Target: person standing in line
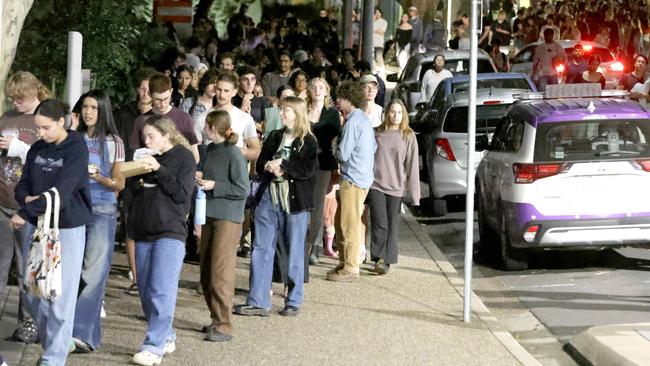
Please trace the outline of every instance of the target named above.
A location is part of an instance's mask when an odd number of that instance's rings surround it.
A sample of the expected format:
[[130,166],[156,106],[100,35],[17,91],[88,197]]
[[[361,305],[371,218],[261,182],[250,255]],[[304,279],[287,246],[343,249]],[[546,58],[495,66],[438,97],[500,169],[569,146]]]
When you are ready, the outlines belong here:
[[209,141],[205,135],[204,127],[205,125],[205,119],[208,112],[213,106],[213,100],[215,96],[215,86],[218,75],[218,70],[212,69],[207,71],[199,81],[197,94],[193,97],[184,99],[180,108],[184,112],[192,116],[194,127],[194,132],[198,140],[199,145],[204,145]]
[[372,128],[378,127],[382,122],[383,107],[375,102],[375,98],[377,94],[378,90],[378,82],[377,78],[373,75],[363,75],[359,80],[359,82],[362,86],[364,93],[366,97],[366,104],[363,110],[366,115],[370,121]]
[[197,183],[206,191],[206,223],[202,227],[200,259],[201,274],[200,279],[207,305],[213,322],[207,326],[205,340],[215,342],[223,342],[232,340],[232,328],[231,315],[235,290],[236,255],[244,214],[244,207],[250,190],[247,163],[236,145],[239,136],[232,131],[230,117],[226,111],[212,111],[207,115],[205,133],[212,142],[209,147],[197,173]]
[[[323,78],[315,78],[310,81],[309,88],[309,93],[307,97],[308,115],[312,130],[318,142],[319,149],[318,154],[319,169],[316,174],[313,201],[314,205],[307,234],[306,246],[310,264],[317,264],[319,260],[319,242],[322,242],[325,196],[331,190],[330,183],[332,174],[338,167],[332,148],[333,141],[340,133],[341,128],[339,114],[333,105],[330,95],[331,90],[328,83]],[[331,257],[335,256],[331,243],[324,248],[324,255]]]
[[[218,76],[216,87],[216,104],[214,109],[219,110],[223,110],[229,113],[232,123],[231,127],[238,136],[237,146],[247,161],[251,162],[257,160],[261,150],[260,143],[253,118],[248,114],[233,105],[232,101],[237,92],[237,88],[239,83],[237,75],[223,72]],[[242,232],[239,255],[243,257],[249,257],[251,248],[250,213],[250,209],[246,209],[245,218]]]
[[388,23],[383,17],[383,12],[378,6],[374,11],[373,34],[374,59],[376,64],[374,70],[383,72],[384,66],[384,57],[383,59],[385,33],[387,29]]
[[267,72],[262,78],[261,84],[263,88],[265,97],[266,96],[274,103],[276,93],[279,87],[283,85],[288,85],[292,73],[291,66],[291,57],[288,51],[285,50],[279,53],[278,60],[278,70],[275,72]]
[[400,214],[402,200],[407,190],[411,193],[414,205],[418,207],[420,198],[418,155],[418,147],[415,134],[409,126],[408,113],[402,102],[395,98],[388,105],[386,109],[386,115],[376,134],[377,147],[374,163],[374,181],[370,189],[368,196],[370,202],[371,220],[371,258],[375,263],[374,272],[380,275],[386,274],[392,264],[397,263]]
[[87,146],[89,161],[88,169],[90,190],[92,205],[92,221],[86,225],[86,238],[80,288],[74,317],[73,340],[77,348],[81,351],[90,352],[96,350],[101,342],[101,321],[100,317],[106,284],[112,260],[117,222],[117,202],[116,193],[124,189],[125,179],[120,170],[121,163],[124,162],[125,155],[123,142],[118,135],[113,118],[110,98],[101,90],[92,90],[86,94],[83,101],[80,122],[78,130],[82,134]]
[[363,112],[366,102],[366,97],[360,84],[356,82],[343,82],[336,90],[338,107],[346,116],[336,154],[340,167],[339,209],[335,221],[337,246],[339,253],[339,263],[335,268],[327,273],[327,280],[345,282],[356,281],[359,277],[360,258],[365,230],[362,220],[365,198],[374,179],[373,169],[376,146],[373,129],[368,118]]
[[318,144],[310,129],[305,100],[297,97],[288,97],[280,102],[283,129],[273,131],[265,141],[257,165],[257,173],[271,178],[271,182],[263,188],[261,200],[255,211],[255,221],[256,233],[251,259],[250,282],[250,291],[245,304],[234,307],[234,314],[249,316],[270,316],[271,300],[270,296],[275,250],[278,234],[283,236],[282,244],[288,248],[288,289],[283,310],[278,313],[283,316],[297,316],[303,303],[304,295],[303,289],[304,275],[305,238],[313,203],[314,180],[318,165],[317,155]]
[[408,13],[410,17],[409,22],[411,24],[412,28],[410,51],[411,54],[415,54],[420,52],[420,46],[423,40],[424,27],[422,19],[419,16],[417,7],[413,6],[408,8]]
[[492,24],[492,28],[493,34],[490,44],[496,39],[500,39],[500,44],[506,47],[509,47],[511,38],[511,25],[507,19],[506,21],[506,12],[503,10],[499,10],[497,18]]
[[[18,287],[23,289],[24,262],[22,246],[23,229],[15,229],[10,226],[10,218],[20,209],[20,205],[15,198],[14,189],[20,180],[27,153],[31,145],[38,140],[38,133],[34,120],[34,112],[41,101],[50,97],[50,91],[32,74],[25,71],[19,71],[9,77],[5,86],[5,93],[12,103],[14,108],[0,116],[0,192],[0,295],[4,295],[13,261],[15,265]],[[30,344],[38,342],[38,330],[31,315],[25,311],[24,300],[21,295],[18,306],[18,325],[11,337],[13,341]]]
[[15,230],[25,226],[23,233],[23,254],[26,266],[38,218],[46,212],[46,197],[42,194],[53,188],[57,188],[60,198],[59,237],[61,244],[60,264],[61,268],[61,296],[54,301],[38,298],[22,290],[29,313],[34,315],[39,332],[39,340],[44,351],[40,360],[40,365],[61,366],[65,364],[72,342],[73,324],[85,246],[86,226],[92,219],[92,206],[88,178],[88,149],[81,134],[65,128],[66,104],[54,99],[45,99],[35,110],[34,117],[40,140],[35,142],[28,151],[22,175],[15,189],[16,200],[20,203],[20,210],[11,217],[11,225]]
[[428,103],[433,95],[439,83],[443,80],[447,78],[453,77],[453,74],[448,70],[444,68],[445,64],[445,57],[441,54],[437,54],[434,58],[433,68],[426,71],[422,79],[420,94],[420,102],[424,102]]
[[130,208],[129,217],[130,236],[136,241],[136,260],[138,288],[143,310],[147,323],[145,338],[139,352],[134,354],[132,362],[139,365],[159,365],[163,356],[176,350],[176,334],[173,328],[173,323],[179,279],[185,253],[185,240],[187,236],[187,216],[190,210],[192,193],[194,188],[196,164],[188,142],[175,127],[175,123],[168,116],[156,115],[146,120],[142,130],[146,147],[157,152],[157,156],[148,156],[140,160],[149,172],[133,182],[129,187],[133,195],[133,203]]
[[[125,161],[131,161],[133,158],[133,150],[129,144],[129,140],[135,121],[139,116],[148,112],[152,109],[152,99],[149,89],[149,78],[157,72],[154,69],[146,68],[138,70],[135,76],[136,82],[136,100],[125,105],[114,114],[115,122],[119,135],[124,143],[125,155]],[[137,277],[135,263],[135,242],[129,237],[127,228],[129,207],[131,200],[128,190],[122,190],[119,195],[120,223],[120,232],[119,237],[123,238],[126,248],[126,252],[130,271],[128,276],[132,284],[124,291],[131,296],[138,296],[137,283]]]
[[257,77],[256,70],[248,65],[237,68],[237,74],[239,77],[239,84],[237,93],[232,99],[232,104],[251,116],[255,122],[257,131],[263,131],[263,124],[266,119],[265,110],[272,105],[267,98],[263,96],[254,96],[254,90],[257,85]]

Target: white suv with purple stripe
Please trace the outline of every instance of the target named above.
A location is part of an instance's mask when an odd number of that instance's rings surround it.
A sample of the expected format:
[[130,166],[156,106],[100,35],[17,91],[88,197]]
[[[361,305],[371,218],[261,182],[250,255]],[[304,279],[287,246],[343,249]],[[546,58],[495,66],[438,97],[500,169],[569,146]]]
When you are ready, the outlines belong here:
[[[532,250],[568,248],[577,249],[650,244],[650,114],[636,102],[616,97],[540,98],[540,93],[531,93],[530,97],[539,98],[517,101],[497,126],[490,144],[479,142],[477,146],[488,149],[476,172],[476,186],[479,230],[483,249],[498,244],[505,270],[526,270]],[[571,88],[565,85],[558,88]]]

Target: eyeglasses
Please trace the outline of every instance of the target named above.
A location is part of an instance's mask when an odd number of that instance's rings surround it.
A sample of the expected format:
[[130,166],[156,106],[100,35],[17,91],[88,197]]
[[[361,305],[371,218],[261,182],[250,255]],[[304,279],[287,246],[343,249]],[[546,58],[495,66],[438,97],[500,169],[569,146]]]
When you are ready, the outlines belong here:
[[157,103],[163,103],[167,101],[171,98],[171,94],[166,97],[162,98],[153,98],[153,101]]

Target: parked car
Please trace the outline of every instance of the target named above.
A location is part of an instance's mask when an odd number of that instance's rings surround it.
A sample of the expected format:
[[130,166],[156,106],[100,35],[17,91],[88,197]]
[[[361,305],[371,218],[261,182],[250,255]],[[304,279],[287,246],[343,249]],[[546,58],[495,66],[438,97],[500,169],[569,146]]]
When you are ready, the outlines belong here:
[[[598,71],[602,73],[606,80],[605,89],[616,89],[618,85],[618,81],[622,75],[624,70],[624,65],[616,59],[610,50],[606,47],[598,43],[585,41],[564,40],[560,40],[559,43],[563,48],[567,56],[567,61],[572,61],[573,49],[577,43],[582,44],[584,52],[584,57],[587,62],[590,56],[597,53],[601,59],[601,64]],[[533,59],[536,48],[543,42],[538,42],[527,45],[519,51],[511,61],[511,72],[525,73],[529,75],[532,73]],[[566,67],[566,65],[557,65],[558,69],[561,73]]]
[[[426,71],[432,68],[434,57],[438,54],[442,54],[446,61],[445,68],[450,71],[454,75],[469,73],[469,58],[470,54],[469,50],[445,50],[435,51],[417,54],[410,57],[404,69],[398,79],[397,74],[391,74],[387,76],[387,81],[398,83],[393,92],[395,96],[403,101],[409,112],[409,117],[413,118],[416,112],[415,108],[416,104],[420,102],[420,95],[421,81]],[[491,73],[498,72],[489,55],[483,50],[479,49],[477,61],[477,73]]]
[[[465,92],[469,90],[469,75],[464,74],[445,79],[437,87],[430,101],[416,104],[416,114],[411,120],[410,126],[418,133],[426,129],[426,126],[431,125],[436,115],[443,107],[446,99],[449,95],[457,93]],[[477,75],[477,89],[488,89],[492,88],[503,89],[512,89],[532,91],[537,91],[536,86],[526,74],[518,73],[482,73]]]
[[[468,119],[468,92],[461,92],[449,96],[436,115],[435,120],[428,131],[423,133],[422,145],[424,150],[424,160],[428,179],[430,196],[433,200],[433,214],[439,217],[447,214],[447,200],[455,198],[466,194]],[[476,131],[477,135],[491,136],[499,120],[505,115],[514,101],[513,94],[529,92],[529,89],[505,89],[491,88],[477,90]],[[476,165],[482,159],[482,152],[475,152]]]
[[578,98],[536,99],[517,101],[499,123],[489,144],[484,139],[477,143],[477,149],[487,148],[476,172],[476,196],[481,249],[497,250],[493,244],[498,244],[500,257],[506,270],[521,270],[527,268],[529,259],[535,250],[601,248],[617,246],[650,244],[650,195],[645,193],[650,184],[650,114],[636,102],[619,98],[587,97],[596,91]]

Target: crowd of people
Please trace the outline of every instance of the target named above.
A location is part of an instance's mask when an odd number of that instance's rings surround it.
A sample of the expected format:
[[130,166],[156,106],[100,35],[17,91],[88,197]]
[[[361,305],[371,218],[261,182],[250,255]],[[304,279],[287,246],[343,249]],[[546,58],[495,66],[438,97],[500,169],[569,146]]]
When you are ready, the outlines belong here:
[[[351,282],[359,279],[361,263],[367,259],[376,275],[385,275],[398,260],[399,217],[403,198],[408,195],[415,206],[419,203],[418,150],[414,132],[409,128],[408,112],[400,100],[385,101],[385,84],[367,62],[357,60],[358,48],[339,51],[336,22],[324,8],[308,28],[295,17],[254,25],[244,10],[230,20],[228,41],[220,40],[209,22],[201,21],[183,49],[175,47],[164,52],[159,66],[140,69],[134,77],[135,100],[115,109],[104,90],[92,90],[82,95],[70,111],[29,71],[17,71],[10,76],[4,88],[13,108],[0,117],[0,235],[0,292],[4,293],[13,260],[20,290],[19,323],[12,339],[27,343],[41,342],[43,349],[40,365],[64,365],[69,352],[92,353],[101,347],[104,294],[116,240],[125,242],[132,283],[126,292],[139,297],[147,324],[141,346],[134,345],[133,363],[144,365],[158,365],[165,354],[176,351],[176,335],[173,325],[179,277],[185,256],[197,248],[200,264],[200,284],[196,290],[204,294],[209,321],[203,329],[206,341],[223,342],[233,339],[233,314],[270,316],[272,281],[284,283],[284,304],[280,316],[299,316],[306,295],[303,284],[309,281],[309,265],[318,263],[322,255],[338,258],[338,264],[327,273],[327,281]],[[39,297],[23,283],[33,236],[46,209],[46,192],[55,188],[60,194],[61,296],[53,300]],[[250,289],[244,304],[234,305],[236,256],[250,257]],[[197,193],[205,194],[204,221],[194,219]],[[141,171],[135,175],[125,174],[127,162],[137,159]]]

